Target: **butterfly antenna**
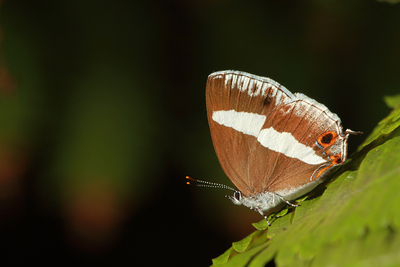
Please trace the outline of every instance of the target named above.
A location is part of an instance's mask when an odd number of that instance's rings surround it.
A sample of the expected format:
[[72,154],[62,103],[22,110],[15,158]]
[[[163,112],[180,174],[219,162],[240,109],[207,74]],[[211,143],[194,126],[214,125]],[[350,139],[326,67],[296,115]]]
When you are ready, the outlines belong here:
[[234,191],[238,191],[234,189],[233,188],[223,184],[211,182],[199,180],[186,176],[186,180],[187,178],[188,180],[186,183],[189,185],[194,185],[200,187],[218,188],[231,190]]

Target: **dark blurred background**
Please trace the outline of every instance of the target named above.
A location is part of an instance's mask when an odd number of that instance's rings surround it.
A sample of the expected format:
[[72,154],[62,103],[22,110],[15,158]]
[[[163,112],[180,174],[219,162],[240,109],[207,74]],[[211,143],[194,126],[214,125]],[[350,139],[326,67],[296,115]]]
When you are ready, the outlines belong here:
[[[212,146],[205,111],[205,81],[211,72],[229,69],[240,70],[274,79],[293,92],[301,92],[323,103],[340,116],[344,127],[368,133],[389,111],[382,100],[383,95],[400,93],[400,6],[374,1],[254,1],[202,0],[192,1],[140,0],[132,1],[0,0],[0,239],[2,259],[28,263],[53,262],[132,266],[163,266],[167,264],[178,266],[206,266],[211,264],[211,259],[223,253],[230,245],[254,231],[250,223],[262,220],[258,214],[243,207],[234,206],[224,195],[232,192],[185,186],[185,176],[232,185],[222,172]],[[350,154],[362,141],[365,136],[350,138]]]

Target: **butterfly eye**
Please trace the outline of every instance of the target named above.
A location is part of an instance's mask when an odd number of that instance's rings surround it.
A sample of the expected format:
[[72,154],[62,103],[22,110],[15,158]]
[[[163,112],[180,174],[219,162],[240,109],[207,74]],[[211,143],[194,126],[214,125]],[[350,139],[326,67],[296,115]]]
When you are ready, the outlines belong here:
[[235,191],[233,195],[234,198],[239,201],[241,200],[241,192],[239,191]]
[[332,131],[328,132],[327,132],[322,135],[317,139],[317,143],[322,147],[328,147],[332,145],[336,140],[338,136],[336,132]]

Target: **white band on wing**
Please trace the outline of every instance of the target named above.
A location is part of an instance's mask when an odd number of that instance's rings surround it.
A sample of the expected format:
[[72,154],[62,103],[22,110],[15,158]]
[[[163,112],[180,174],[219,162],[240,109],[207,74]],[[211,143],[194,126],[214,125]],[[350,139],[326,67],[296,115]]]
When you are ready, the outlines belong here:
[[281,153],[290,158],[295,158],[308,164],[315,165],[321,164],[326,162],[325,159],[315,154],[315,151],[311,148],[299,142],[293,137],[291,133],[285,132],[279,132],[271,127],[266,129],[261,129],[266,120],[266,116],[253,113],[243,112],[238,112],[234,110],[230,110],[226,111],[222,110],[213,112],[212,119],[219,124],[232,128],[242,133],[256,137],[262,146],[274,151]]

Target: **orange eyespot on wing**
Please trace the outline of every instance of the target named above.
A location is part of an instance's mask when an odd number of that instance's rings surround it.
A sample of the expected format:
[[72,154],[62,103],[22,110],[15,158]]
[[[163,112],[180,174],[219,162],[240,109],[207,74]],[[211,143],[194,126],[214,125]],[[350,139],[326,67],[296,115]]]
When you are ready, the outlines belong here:
[[330,158],[332,162],[332,164],[337,165],[342,163],[342,156],[339,152],[338,154],[330,156]]
[[329,131],[331,132],[327,132],[321,135],[317,140],[318,145],[319,145],[324,148],[328,147],[334,144],[337,138],[338,138],[338,134],[334,131]]

